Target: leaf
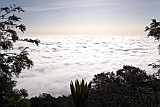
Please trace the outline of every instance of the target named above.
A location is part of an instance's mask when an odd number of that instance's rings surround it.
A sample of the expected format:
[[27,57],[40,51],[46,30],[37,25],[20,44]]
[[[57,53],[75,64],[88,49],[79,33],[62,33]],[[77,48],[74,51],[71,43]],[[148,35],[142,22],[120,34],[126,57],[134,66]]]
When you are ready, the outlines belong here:
[[151,19],[153,23],[156,23],[156,19]]
[[26,26],[22,24],[19,25],[15,27],[18,28],[24,33],[25,30],[26,32]]
[[145,32],[149,30],[150,29],[147,25],[145,28]]
[[74,86],[72,81],[71,80],[70,87],[73,99],[74,105],[76,107],[84,107],[88,97],[90,88],[91,88],[91,84],[90,82],[88,86],[87,83],[85,85],[84,82],[83,78],[81,83],[79,83],[78,78],[75,82],[75,88]]
[[7,7],[3,7],[2,6],[1,11],[5,11],[7,13],[11,12],[9,11],[11,10]]
[[8,19],[13,21],[16,22],[21,20],[21,18],[16,16],[16,15],[13,14],[11,17],[10,15]]

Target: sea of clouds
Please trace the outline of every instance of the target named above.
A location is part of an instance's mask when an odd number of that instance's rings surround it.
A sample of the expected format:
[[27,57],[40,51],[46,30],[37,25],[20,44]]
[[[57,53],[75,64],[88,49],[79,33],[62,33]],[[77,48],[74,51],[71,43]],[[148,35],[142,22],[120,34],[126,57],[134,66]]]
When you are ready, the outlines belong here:
[[25,88],[29,92],[29,97],[33,97],[45,92],[51,94],[56,97],[60,95],[70,95],[70,89],[69,85],[72,80],[80,79],[79,80],[83,79],[88,82],[91,81],[95,74],[103,72],[114,71],[120,69],[125,65],[132,65],[141,69],[146,70],[147,73],[153,73],[153,69],[147,65],[157,61],[159,57],[159,55],[157,47],[159,43],[152,38],[149,38],[145,36],[94,36],[72,35],[64,35],[56,36],[31,36],[28,38],[37,38],[41,40],[39,47],[33,44],[29,43],[17,42],[14,49],[18,52],[18,51],[24,49],[26,46],[31,47],[27,50],[30,54],[29,56],[34,62],[34,66],[28,70],[24,70],[16,80],[18,81],[16,88],[20,89],[21,88]]

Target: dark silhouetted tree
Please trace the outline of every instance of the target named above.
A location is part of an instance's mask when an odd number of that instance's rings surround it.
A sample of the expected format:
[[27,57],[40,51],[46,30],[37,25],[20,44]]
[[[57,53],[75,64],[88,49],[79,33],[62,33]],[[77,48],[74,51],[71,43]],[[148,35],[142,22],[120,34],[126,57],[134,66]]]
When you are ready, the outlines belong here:
[[148,37],[151,36],[155,38],[157,40],[159,40],[160,38],[160,22],[157,22],[156,19],[151,19],[152,21],[150,25],[151,26],[146,26],[145,29],[145,31],[148,31],[148,36],[147,34]]
[[[155,38],[155,40],[158,40],[159,42],[160,38],[160,22],[156,21],[156,19],[151,19],[152,21],[150,24],[150,26],[146,26],[145,29],[145,31],[148,31],[148,35],[146,36],[150,37],[151,36]],[[159,75],[160,73],[160,64],[154,63],[148,65],[151,66],[152,66],[153,69],[158,69],[158,72],[155,74]],[[158,46],[159,52],[160,54],[160,43]]]
[[124,66],[123,69],[120,69],[115,72],[116,73],[112,72],[102,73],[95,75],[92,82],[93,86],[91,89],[88,100],[88,106],[86,107],[159,107],[160,105],[159,101],[160,99],[160,80],[154,75],[147,75],[145,71],[135,67],[131,66]]
[[49,94],[45,93],[42,93],[44,94],[40,94],[38,97],[34,97],[30,99],[31,103],[31,107],[73,107],[73,104],[71,96],[65,97],[67,96],[60,96],[57,98],[54,97]]
[[14,43],[21,40],[22,41],[33,42],[38,45],[41,42],[38,40],[32,40],[32,41],[29,39],[19,39],[19,37],[17,34],[16,29],[18,29],[22,32],[24,32],[26,29],[25,25],[21,24],[18,24],[21,22],[21,18],[11,13],[18,12],[24,12],[24,11],[20,6],[12,5],[14,6],[6,7],[1,7],[0,10],[0,107],[29,107],[30,105],[30,103],[28,99],[27,98],[28,94],[26,90],[24,89],[19,89],[21,90],[15,89],[16,83],[16,82],[17,81],[13,80],[13,76],[14,76],[18,77],[22,70],[26,68],[30,69],[33,65],[33,64],[32,60],[28,58],[28,52],[26,51],[27,47],[25,48],[19,53],[9,52],[14,49]]

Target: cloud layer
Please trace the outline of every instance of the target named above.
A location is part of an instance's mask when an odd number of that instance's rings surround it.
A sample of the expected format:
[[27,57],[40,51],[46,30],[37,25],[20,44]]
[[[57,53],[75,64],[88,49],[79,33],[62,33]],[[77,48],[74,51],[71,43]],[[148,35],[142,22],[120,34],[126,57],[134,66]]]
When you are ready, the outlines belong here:
[[30,46],[29,53],[30,51],[30,58],[33,59],[35,66],[30,70],[25,70],[21,73],[19,78],[17,79],[18,83],[17,88],[23,88],[27,89],[30,97],[38,96],[40,94],[44,92],[50,93],[54,96],[65,95],[69,95],[70,93],[69,84],[71,80],[82,79],[88,82],[92,80],[93,76],[98,73],[110,71],[115,71],[123,67],[123,65],[131,65],[139,67],[143,69],[147,70],[147,73],[153,73],[153,70],[147,65],[157,61],[158,52],[157,47],[158,43],[152,39],[146,37],[142,37],[136,36],[138,37],[120,36],[88,36],[78,35],[76,36],[37,36],[32,38],[38,38],[42,41],[39,47],[33,46],[33,44],[28,44],[28,45],[18,42],[16,48],[17,49],[24,48],[20,45]]

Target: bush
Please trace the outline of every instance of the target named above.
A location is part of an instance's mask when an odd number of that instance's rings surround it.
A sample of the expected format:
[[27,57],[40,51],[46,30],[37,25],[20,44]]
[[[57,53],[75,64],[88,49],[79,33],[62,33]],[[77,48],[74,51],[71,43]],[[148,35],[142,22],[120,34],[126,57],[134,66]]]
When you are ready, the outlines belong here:
[[89,100],[89,105],[86,107],[156,107],[160,106],[160,101],[159,103],[160,97],[160,80],[154,75],[147,75],[145,71],[135,67],[131,66],[124,66],[123,69],[120,69],[115,72],[116,73],[112,72],[102,73],[95,75],[92,82],[94,84],[90,92],[88,100]]

